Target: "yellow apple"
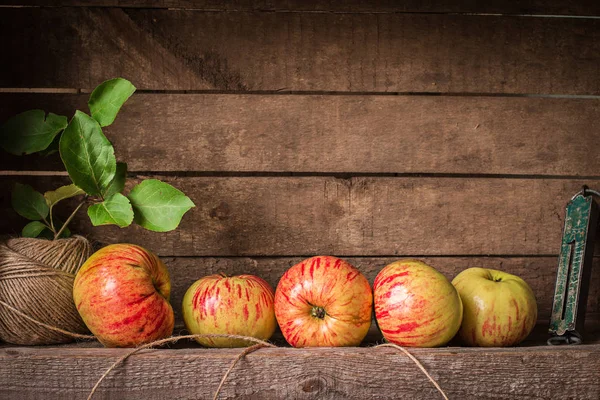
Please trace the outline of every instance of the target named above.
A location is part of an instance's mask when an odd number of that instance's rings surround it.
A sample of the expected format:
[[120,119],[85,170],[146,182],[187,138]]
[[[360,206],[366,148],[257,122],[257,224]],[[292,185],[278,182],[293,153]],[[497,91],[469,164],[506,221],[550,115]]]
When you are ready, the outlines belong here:
[[470,268],[457,275],[452,282],[460,294],[464,308],[463,320],[459,333],[462,340],[467,344],[473,346],[491,347],[510,346],[518,344],[530,334],[537,320],[537,306],[535,296],[532,290],[524,280],[514,275],[497,270],[480,268]]
[[425,263],[417,260],[401,260],[384,267],[377,276],[374,283],[374,292],[375,314],[378,325],[383,335],[387,341],[403,346],[416,347],[431,347],[442,346],[452,339],[459,329],[462,317],[462,303],[456,290],[444,275]]
[[[252,275],[242,275],[230,277],[223,275],[212,275],[200,279],[190,286],[184,296],[182,307],[183,319],[188,330],[193,334],[223,334],[247,336],[263,340],[268,340],[274,332],[276,325],[274,309],[274,295],[273,290],[267,282],[260,278]],[[227,338],[197,338],[197,342],[208,347],[243,347],[255,344],[250,341]]]

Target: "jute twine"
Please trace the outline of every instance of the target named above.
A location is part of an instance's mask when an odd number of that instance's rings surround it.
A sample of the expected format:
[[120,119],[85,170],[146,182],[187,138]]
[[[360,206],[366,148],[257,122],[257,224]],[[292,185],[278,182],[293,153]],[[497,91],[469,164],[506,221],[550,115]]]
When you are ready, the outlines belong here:
[[[160,345],[174,343],[183,339],[218,338],[240,339],[256,343],[246,348],[235,357],[229,367],[224,374],[213,396],[213,400],[217,400],[221,390],[230,374],[239,360],[251,353],[265,347],[277,348],[274,344],[252,337],[235,335],[217,334],[193,334],[172,337],[148,343],[133,349],[119,358],[106,370],[93,387],[87,399],[91,400],[102,382],[106,377],[129,357],[145,349],[148,349]],[[372,347],[375,348],[390,347],[399,350],[407,356],[423,373],[440,393],[445,400],[449,400],[447,396],[441,387],[429,373],[418,359],[405,348],[396,344],[386,343]]]
[[65,343],[78,339],[88,339],[90,335],[82,335],[88,331],[74,305],[72,293],[75,274],[92,252],[91,244],[81,235],[66,239],[50,240],[26,238],[11,239],[0,245],[0,340],[10,343],[22,345],[35,345]]

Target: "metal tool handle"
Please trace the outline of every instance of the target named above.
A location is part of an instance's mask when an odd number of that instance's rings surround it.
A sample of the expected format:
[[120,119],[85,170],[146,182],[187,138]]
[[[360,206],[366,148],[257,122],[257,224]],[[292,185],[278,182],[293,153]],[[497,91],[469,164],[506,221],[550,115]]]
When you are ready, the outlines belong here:
[[600,211],[598,204],[593,200],[593,195],[600,197],[600,193],[583,185],[583,189],[573,196],[566,206],[561,248],[559,259],[555,291],[549,330],[550,337],[547,342],[550,345],[573,344],[580,344],[583,340],[580,332],[584,329],[584,324],[596,233],[598,229],[598,224]]
[[553,336],[548,339],[547,342],[548,345],[562,345],[564,344],[573,345],[582,344],[582,337],[579,333],[575,331],[570,332],[566,332],[563,336]]

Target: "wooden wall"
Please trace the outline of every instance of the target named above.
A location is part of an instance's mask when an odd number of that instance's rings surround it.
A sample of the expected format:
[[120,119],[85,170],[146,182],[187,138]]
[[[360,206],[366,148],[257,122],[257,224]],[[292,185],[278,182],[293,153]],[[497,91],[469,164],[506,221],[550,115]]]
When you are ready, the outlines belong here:
[[[85,109],[89,91],[103,80],[121,75],[139,87],[106,134],[115,143],[118,159],[129,162],[131,180],[157,175],[186,192],[197,203],[177,231],[161,234],[134,228],[91,228],[82,211],[75,229],[102,243],[129,242],[142,244],[165,258],[173,275],[175,309],[188,285],[205,274],[250,272],[265,277],[273,286],[287,268],[308,255],[327,254],[342,256],[359,267],[371,280],[386,263],[405,256],[424,258],[450,278],[471,265],[497,268],[520,275],[530,283],[538,296],[541,323],[549,319],[565,203],[584,184],[600,189],[599,131],[600,103],[600,18],[598,1],[526,0],[516,2],[436,1],[286,1],[102,0],[34,0],[19,2],[0,0],[0,35],[3,57],[0,67],[0,120],[33,107],[71,116],[75,108]],[[0,232],[16,235],[25,222],[11,211],[8,190],[15,180],[30,182],[42,191],[66,181],[59,159],[1,156]],[[600,317],[600,259],[596,259],[587,317]]]

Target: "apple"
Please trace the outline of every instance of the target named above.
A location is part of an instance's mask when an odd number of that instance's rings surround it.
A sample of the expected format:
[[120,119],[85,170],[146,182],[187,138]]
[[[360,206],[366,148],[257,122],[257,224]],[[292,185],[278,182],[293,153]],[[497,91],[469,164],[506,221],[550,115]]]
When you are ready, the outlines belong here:
[[287,270],[279,282],[275,295],[275,314],[282,333],[289,344],[295,347],[326,346],[358,346],[366,335],[371,324],[372,304],[372,292],[368,281],[360,271],[347,262],[331,256],[317,256],[305,260]]
[[108,347],[133,347],[170,336],[174,326],[174,315],[169,300],[171,286],[167,268],[157,256],[141,247],[130,244],[114,244],[105,247],[93,254],[78,271],[74,281],[73,296],[78,311],[86,325],[102,344]]
[[459,336],[467,345],[487,347],[513,346],[519,343],[529,335],[537,321],[537,306],[534,293],[527,283],[519,277],[498,270],[479,268],[470,268],[458,274],[452,282],[460,294],[464,307],[464,316]]
[[418,260],[401,260],[392,263],[381,270],[374,281],[374,293],[375,315],[378,325],[385,339],[389,342],[408,347],[435,347],[444,345],[454,337],[460,327],[463,312],[461,300],[455,288],[442,274],[432,267]]
[[[263,340],[268,340],[274,332],[276,325],[274,310],[274,295],[273,290],[267,282],[257,276],[249,275],[242,275],[230,277],[223,274],[207,276],[198,280],[189,287],[184,296],[182,306],[183,318],[188,331],[193,334],[228,334],[254,337]],[[224,338],[197,338],[197,342],[208,347],[245,347],[255,343],[243,340]]]

